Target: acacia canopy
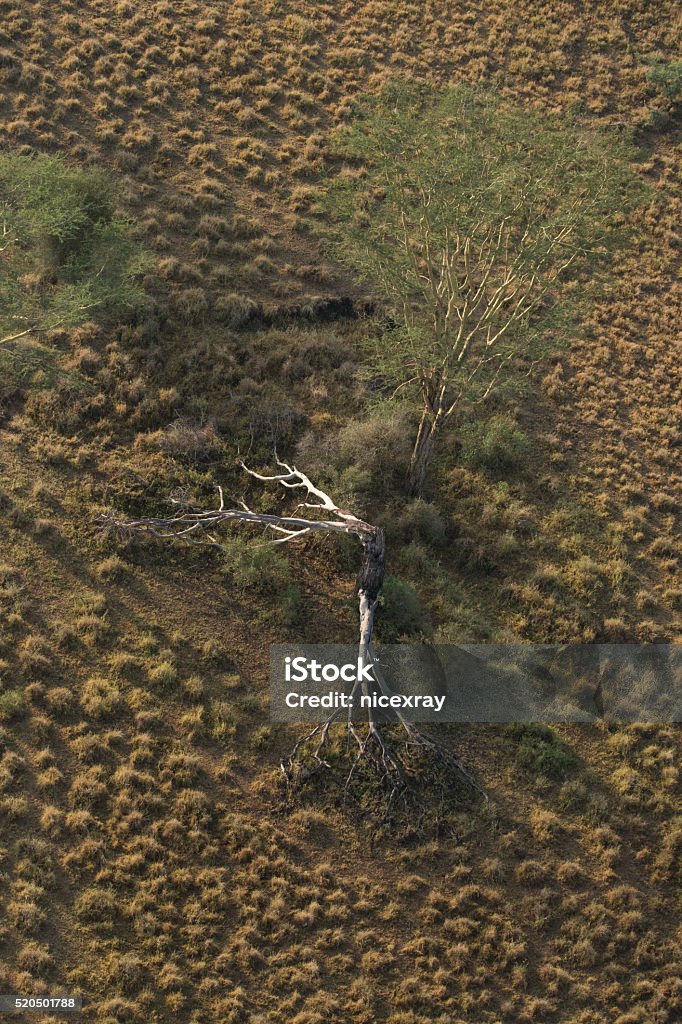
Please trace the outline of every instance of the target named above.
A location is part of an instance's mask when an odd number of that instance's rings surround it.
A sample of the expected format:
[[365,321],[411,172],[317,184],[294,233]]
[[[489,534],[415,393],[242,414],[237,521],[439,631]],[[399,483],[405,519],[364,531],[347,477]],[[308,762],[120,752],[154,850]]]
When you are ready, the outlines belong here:
[[28,334],[44,332],[58,326],[72,326],[89,319],[134,308],[143,298],[138,278],[148,261],[135,239],[130,223],[115,213],[112,183],[103,169],[72,167],[58,156],[0,155],[0,342],[8,342]]
[[410,490],[420,492],[436,436],[446,421],[469,401],[478,401],[527,372],[533,359],[564,341],[612,252],[624,243],[628,209],[641,202],[646,191],[630,165],[635,151],[621,131],[593,129],[568,117],[550,116],[529,108],[506,105],[492,93],[462,86],[441,89],[400,81],[358,102],[353,120],[337,132],[336,147],[346,166],[331,179],[325,202],[332,216],[333,250],[381,299],[398,326],[368,346],[371,372],[380,372],[391,395],[418,395],[423,413],[411,469]]

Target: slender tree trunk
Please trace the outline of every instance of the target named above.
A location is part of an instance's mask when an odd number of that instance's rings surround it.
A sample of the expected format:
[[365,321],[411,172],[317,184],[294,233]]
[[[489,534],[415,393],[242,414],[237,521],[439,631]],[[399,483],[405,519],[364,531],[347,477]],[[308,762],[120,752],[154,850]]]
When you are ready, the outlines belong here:
[[361,666],[365,666],[371,660],[370,647],[373,633],[375,612],[377,607],[385,574],[385,546],[383,530],[377,528],[363,542],[364,557],[362,566],[357,575],[356,582],[356,590],[359,601],[360,631],[359,640],[359,659]]
[[436,425],[437,421],[431,409],[425,408],[422,415],[409,467],[407,483],[407,492],[410,497],[417,498],[422,496],[426,477],[433,453],[436,437]]

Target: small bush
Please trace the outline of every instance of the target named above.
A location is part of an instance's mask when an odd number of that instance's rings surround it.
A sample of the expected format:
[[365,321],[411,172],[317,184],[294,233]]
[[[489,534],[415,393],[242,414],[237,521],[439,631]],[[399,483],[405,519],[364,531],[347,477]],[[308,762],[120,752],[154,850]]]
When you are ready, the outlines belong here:
[[109,656],[108,661],[108,665],[111,673],[118,677],[124,678],[133,681],[139,677],[142,670],[142,662],[141,658],[123,650],[118,650]]
[[539,724],[514,723],[508,726],[507,732],[516,742],[515,760],[532,774],[555,778],[564,778],[577,764],[577,758],[550,727]]
[[170,688],[176,683],[178,676],[177,670],[173,664],[167,660],[163,660],[149,670],[149,680],[152,686],[162,690],[166,690]]
[[45,702],[50,711],[57,716],[69,711],[72,707],[74,702],[74,695],[72,691],[65,687],[52,687],[47,690],[45,694]]
[[124,560],[117,554],[113,554],[99,562],[95,567],[95,572],[101,579],[115,581],[124,579],[130,574],[130,568]]
[[0,799],[0,817],[4,817],[13,821],[18,820],[26,816],[29,810],[29,805],[27,800],[23,797],[8,796]]
[[0,692],[0,721],[9,721],[20,717],[25,711],[25,700],[23,691],[17,687]]
[[188,419],[179,419],[155,436],[155,442],[161,450],[176,458],[196,461],[214,456],[222,448],[222,442],[220,437],[212,423],[201,424]]
[[74,909],[77,918],[82,922],[95,923],[109,921],[116,915],[118,907],[117,901],[112,894],[105,890],[93,888],[84,890],[75,902]]
[[185,289],[176,294],[174,301],[175,307],[177,312],[182,319],[187,322],[191,322],[199,320],[203,318],[207,312],[208,308],[208,303],[205,292],[201,287]]
[[671,62],[654,64],[647,72],[647,81],[663,101],[663,105],[650,110],[649,115],[648,126],[656,132],[663,132],[673,127],[679,114],[682,101],[682,61]]
[[120,689],[112,682],[102,677],[92,677],[84,685],[80,702],[82,710],[88,715],[97,719],[103,719],[120,709],[122,699]]
[[316,31],[314,23],[310,19],[294,14],[289,14],[284,19],[284,26],[287,31],[297,42],[302,43],[307,42],[314,37]]
[[96,765],[74,776],[69,789],[69,801],[74,808],[92,808],[107,796],[107,787],[104,781],[104,768],[100,765]]
[[682,97],[682,60],[655,64],[647,71],[646,79],[654,88],[669,100],[674,101]]
[[590,795],[589,791],[584,782],[579,779],[573,779],[565,782],[562,786],[559,792],[557,802],[560,809],[567,812],[580,812],[584,810],[589,803]]
[[214,305],[215,318],[221,323],[235,330],[245,326],[255,318],[259,310],[258,304],[247,296],[232,292],[226,295],[217,296]]
[[17,953],[17,964],[23,969],[32,973],[38,974],[46,970],[52,963],[53,959],[49,952],[48,946],[32,941],[23,946]]
[[202,699],[204,692],[204,683],[201,677],[197,675],[192,675],[183,680],[182,685],[183,690],[188,699],[197,701]]
[[376,487],[376,479],[372,472],[357,465],[351,465],[339,472],[334,483],[333,491],[340,505],[353,506],[356,512],[362,511],[358,503],[370,498]]
[[418,498],[405,505],[398,516],[394,527],[400,540],[406,544],[413,542],[420,542],[429,546],[438,547],[445,539],[446,530],[444,521],[436,506]]
[[319,478],[329,474],[330,468],[335,478],[334,495],[337,500],[349,503],[357,496],[369,496],[403,485],[411,453],[413,440],[413,426],[409,415],[403,408],[392,408],[387,414],[373,415],[363,420],[352,420],[341,429],[321,438],[316,430],[304,435],[299,444],[297,454],[301,463],[309,467],[311,473]]
[[283,625],[290,627],[298,625],[301,618],[301,594],[300,589],[296,583],[289,583],[283,588],[278,596],[278,609],[281,619]]
[[474,468],[492,471],[515,470],[522,466],[530,449],[530,443],[527,436],[512,420],[504,416],[495,416],[484,422],[472,422],[464,425],[461,430],[462,451],[461,458],[464,464]]
[[0,274],[0,334],[14,335],[29,327],[40,332],[58,325],[72,326],[84,321],[94,309],[99,316],[138,308],[144,301],[139,279],[150,260],[138,247],[130,225],[115,215],[116,190],[106,170],[93,167],[72,167],[59,156],[6,153],[0,157],[0,193],[7,238]]
[[229,740],[236,734],[235,709],[231,702],[219,700],[212,702],[210,710],[210,733],[213,739],[219,742]]
[[261,751],[267,748],[272,739],[272,727],[268,725],[261,725],[252,732],[249,737],[249,749],[256,751]]
[[375,416],[365,420],[351,420],[339,433],[335,448],[337,460],[350,464],[358,464],[375,474],[378,479],[395,476],[396,470],[402,475],[409,460],[412,444],[411,424],[402,410],[392,410],[390,415]]
[[415,638],[425,635],[430,635],[432,628],[429,614],[417,592],[409,585],[396,577],[388,576],[384,583],[377,616],[377,633],[384,642],[394,642],[403,637]]
[[222,545],[225,556],[225,570],[239,588],[258,593],[280,593],[290,584],[291,570],[286,557],[281,550],[271,545],[237,536],[226,540]]
[[669,110],[661,109],[653,109],[649,111],[648,123],[648,127],[657,132],[663,132],[671,128],[673,123],[673,119]]

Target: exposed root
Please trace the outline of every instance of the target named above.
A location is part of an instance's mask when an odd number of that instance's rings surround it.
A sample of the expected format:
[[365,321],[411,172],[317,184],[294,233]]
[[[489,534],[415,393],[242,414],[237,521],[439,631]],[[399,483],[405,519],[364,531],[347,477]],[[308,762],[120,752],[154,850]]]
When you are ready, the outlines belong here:
[[[373,789],[381,794],[386,818],[390,817],[396,805],[423,805],[425,788],[438,788],[443,799],[452,782],[456,782],[488,800],[487,794],[454,753],[435,739],[419,730],[410,722],[402,721],[383,728],[374,720],[361,724],[352,722],[340,723],[338,711],[323,723],[317,725],[298,740],[288,757],[282,760],[281,769],[291,791],[301,789],[324,769],[332,769],[331,746],[333,725],[346,729],[348,745],[354,752],[343,786],[344,801],[352,795],[354,782],[361,773],[365,779],[369,773]],[[396,727],[401,731],[399,736],[394,735]]]

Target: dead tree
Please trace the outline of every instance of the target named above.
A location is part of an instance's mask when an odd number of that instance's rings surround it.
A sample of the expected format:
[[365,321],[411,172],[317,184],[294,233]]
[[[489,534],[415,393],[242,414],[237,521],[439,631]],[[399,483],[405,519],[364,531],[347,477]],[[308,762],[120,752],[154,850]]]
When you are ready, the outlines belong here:
[[[147,534],[163,539],[221,548],[215,532],[224,524],[244,523],[260,526],[276,535],[271,542],[281,544],[300,540],[314,533],[354,535],[361,542],[364,558],[356,580],[359,616],[359,666],[371,665],[377,691],[390,698],[393,692],[382,674],[372,640],[375,618],[385,574],[385,551],[383,531],[347,510],[340,508],[328,494],[314,485],[307,475],[297,468],[277,459],[277,465],[282,472],[272,475],[257,473],[240,460],[239,464],[251,477],[266,483],[276,483],[287,489],[304,491],[305,497],[288,516],[256,512],[240,500],[238,508],[226,508],[222,489],[218,487],[219,505],[211,509],[197,508],[183,499],[169,498],[176,511],[166,517],[123,518],[112,512],[105,513],[98,520],[99,530],[114,530],[123,534]],[[420,730],[397,709],[391,711],[401,737],[395,743],[382,728],[372,707],[368,707],[366,726],[359,727],[349,710],[345,723],[355,754],[346,781],[347,789],[358,767],[365,761],[376,771],[388,795],[389,806],[412,790],[410,775],[416,758],[424,754],[441,772],[458,778],[479,792],[483,793],[472,776],[453,753]],[[331,767],[325,757],[332,726],[339,723],[344,709],[338,708],[332,715],[300,738],[287,758],[281,762],[282,771],[290,783],[302,782],[322,767]],[[368,695],[369,686],[359,671],[351,693],[353,699],[359,688]],[[311,518],[308,510],[324,513],[323,518]]]

